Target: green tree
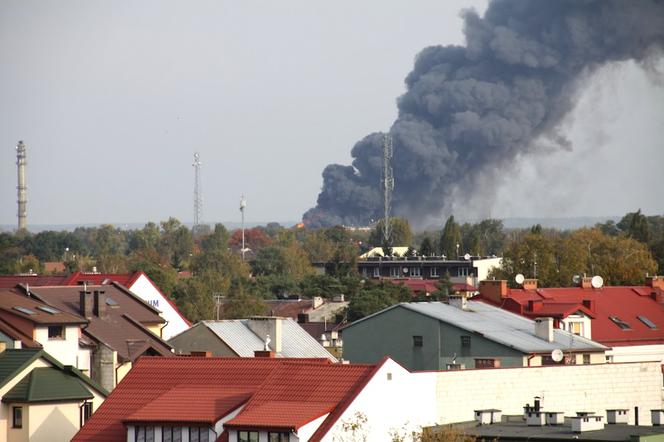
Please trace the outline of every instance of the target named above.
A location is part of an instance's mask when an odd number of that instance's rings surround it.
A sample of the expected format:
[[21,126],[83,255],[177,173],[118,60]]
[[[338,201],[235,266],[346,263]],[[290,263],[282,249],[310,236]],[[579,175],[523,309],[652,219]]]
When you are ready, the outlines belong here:
[[388,282],[375,283],[368,280],[356,295],[351,297],[348,309],[348,320],[353,321],[369,315],[400,302],[411,301],[411,293],[409,289],[402,285],[398,285]]
[[446,256],[450,259],[456,259],[459,252],[463,249],[460,225],[455,220],[452,214],[447,220],[442,231],[439,243],[439,251],[441,254]]
[[371,233],[369,239],[369,243],[375,246],[385,246],[387,245],[397,247],[405,246],[406,247],[412,245],[412,232],[409,224],[407,220],[402,218],[392,217],[390,219],[390,236],[386,245],[384,242],[383,231],[384,220],[382,218]]
[[228,246],[230,235],[228,231],[222,223],[216,223],[214,229],[214,231],[210,234],[204,237],[201,241],[201,249],[203,252],[218,251],[226,251],[228,248]]
[[435,250],[434,245],[431,239],[427,236],[425,236],[420,245],[419,255],[424,256],[430,256],[434,254]]

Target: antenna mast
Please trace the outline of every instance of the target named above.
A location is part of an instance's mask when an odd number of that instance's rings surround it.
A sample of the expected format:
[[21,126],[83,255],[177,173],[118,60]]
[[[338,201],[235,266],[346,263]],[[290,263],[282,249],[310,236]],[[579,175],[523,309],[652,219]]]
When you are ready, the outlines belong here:
[[203,200],[202,196],[201,173],[201,165],[200,156],[197,151],[194,155],[194,161],[192,165],[195,171],[194,194],[194,220],[193,231],[198,231],[200,225],[202,212]]
[[244,195],[241,196],[240,207],[242,222],[242,246],[241,251],[242,259],[244,262],[246,249],[245,246],[245,219],[244,214],[247,203],[245,198]]
[[18,182],[17,189],[18,197],[17,201],[18,205],[18,231],[27,230],[27,190],[26,167],[27,163],[26,158],[26,147],[23,141],[19,141],[16,147],[17,155],[17,163]]
[[383,135],[383,150],[382,173],[382,182],[384,202],[383,238],[384,245],[389,245],[391,234],[390,215],[392,194],[394,187],[394,180],[392,168],[393,148],[393,140],[391,135],[387,133]]

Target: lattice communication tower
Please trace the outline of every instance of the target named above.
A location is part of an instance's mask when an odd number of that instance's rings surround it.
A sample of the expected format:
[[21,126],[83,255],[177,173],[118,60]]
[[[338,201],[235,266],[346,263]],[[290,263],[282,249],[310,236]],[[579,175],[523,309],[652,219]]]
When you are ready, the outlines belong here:
[[385,245],[390,245],[391,230],[390,219],[391,204],[394,185],[394,179],[392,167],[393,149],[393,140],[391,134],[384,134],[383,139],[383,150],[382,173],[382,186],[384,201],[383,239]]
[[199,227],[201,222],[203,205],[202,187],[201,178],[201,167],[202,163],[200,160],[200,155],[196,152],[194,155],[194,161],[192,165],[195,171],[194,184],[194,230],[196,231]]

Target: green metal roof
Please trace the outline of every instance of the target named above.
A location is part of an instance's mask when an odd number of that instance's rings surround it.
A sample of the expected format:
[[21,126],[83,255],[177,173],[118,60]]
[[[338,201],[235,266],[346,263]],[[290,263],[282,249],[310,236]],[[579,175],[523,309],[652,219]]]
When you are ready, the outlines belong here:
[[0,353],[0,387],[4,386],[9,381],[15,377],[24,367],[39,357],[42,351],[41,349],[8,349]]
[[76,374],[61,370],[57,368],[43,367],[39,367],[34,369],[20,381],[9,391],[2,398],[2,402],[39,402],[92,399],[93,395],[83,384]]
[[54,366],[53,369],[63,372],[69,376],[78,378],[82,382],[97,390],[102,396],[108,396],[109,392],[98,383],[94,381],[77,369],[71,366],[65,366],[58,361],[42,349],[8,349],[0,353],[0,388],[13,379],[25,368],[40,357]]

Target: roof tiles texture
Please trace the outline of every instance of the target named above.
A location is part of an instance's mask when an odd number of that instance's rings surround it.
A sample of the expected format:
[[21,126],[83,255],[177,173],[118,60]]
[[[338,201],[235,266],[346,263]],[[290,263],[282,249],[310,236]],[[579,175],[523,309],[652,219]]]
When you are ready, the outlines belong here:
[[[158,357],[142,357],[96,412],[91,419],[72,440],[76,442],[88,441],[103,442],[126,440],[126,430],[122,421],[135,419],[142,415],[151,418],[161,415],[166,422],[189,422],[186,408],[190,406],[194,398],[189,397],[183,402],[176,401],[188,388],[198,391],[205,388],[222,390],[222,397],[225,402],[224,407],[233,407],[232,400],[237,400],[237,406],[241,405],[246,399],[241,392],[255,392],[275,368],[285,363],[293,364],[302,363],[312,364],[312,360],[261,358],[217,358],[183,357],[162,358]],[[201,414],[209,416],[219,411],[206,407]],[[323,365],[330,363],[322,360],[318,360],[313,363]],[[162,395],[166,400],[162,401],[158,400]],[[211,406],[209,398],[204,401]]]
[[13,387],[13,388],[4,395],[2,399],[3,402],[17,402],[74,401],[94,398],[92,393],[86,388],[78,377],[70,374],[58,368],[46,367],[36,367]]
[[40,325],[58,324],[81,324],[87,321],[77,314],[73,314],[64,309],[57,309],[53,310],[45,303],[28,297],[18,292],[17,289],[0,289],[0,309],[19,317]]

